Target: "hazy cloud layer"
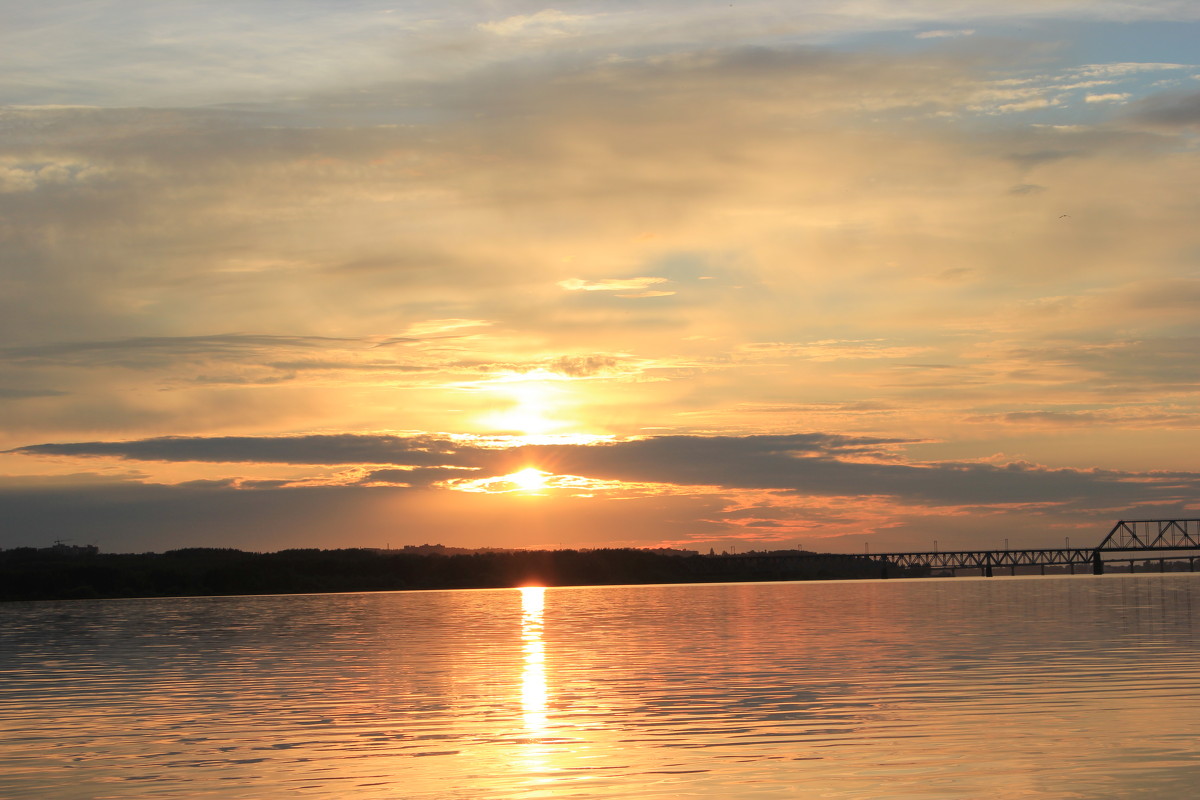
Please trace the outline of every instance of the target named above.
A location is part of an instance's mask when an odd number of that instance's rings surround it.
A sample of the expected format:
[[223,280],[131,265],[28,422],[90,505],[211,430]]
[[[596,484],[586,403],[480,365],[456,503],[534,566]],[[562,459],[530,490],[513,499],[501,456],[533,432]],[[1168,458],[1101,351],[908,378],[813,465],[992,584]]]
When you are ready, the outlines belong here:
[[[502,475],[520,462],[601,481],[706,489],[665,503],[700,534],[787,531],[810,524],[919,531],[921,513],[942,521],[969,506],[1058,505],[1062,522],[1120,505],[1183,509],[1200,440],[1196,315],[1200,212],[1194,4],[1170,2],[831,2],[494,4],[246,2],[215,15],[206,5],[102,2],[7,6],[0,52],[0,366],[0,487],[94,470],[139,470],[128,497],[208,492],[207,497],[416,498],[453,516],[444,474]],[[484,447],[478,437],[525,437],[523,448]],[[596,502],[621,504],[596,483]]]

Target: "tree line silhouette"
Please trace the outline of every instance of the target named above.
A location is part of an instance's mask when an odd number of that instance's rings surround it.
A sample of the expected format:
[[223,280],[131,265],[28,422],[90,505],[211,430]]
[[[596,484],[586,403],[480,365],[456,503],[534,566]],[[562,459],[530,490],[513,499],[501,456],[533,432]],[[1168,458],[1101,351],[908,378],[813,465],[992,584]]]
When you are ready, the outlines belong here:
[[[315,593],[436,589],[494,588],[533,585],[545,586],[879,578],[882,564],[862,558],[762,559],[751,553],[728,556],[678,555],[639,549],[488,551],[446,554],[364,549],[294,549],[262,553],[223,548],[187,548],[158,553],[120,554],[57,548],[18,548],[0,551],[0,600],[44,600],[135,597]],[[893,578],[909,575],[892,570]]]

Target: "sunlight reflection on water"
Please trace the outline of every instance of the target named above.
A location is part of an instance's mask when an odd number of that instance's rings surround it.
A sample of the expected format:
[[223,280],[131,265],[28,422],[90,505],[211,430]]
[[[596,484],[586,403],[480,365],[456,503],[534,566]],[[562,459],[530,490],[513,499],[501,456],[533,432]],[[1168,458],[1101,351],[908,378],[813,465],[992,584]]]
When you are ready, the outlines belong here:
[[0,795],[6,798],[260,798],[287,792],[313,798],[783,798],[1192,798],[1200,781],[1200,662],[1192,610],[1200,579],[1193,575],[622,587],[6,604],[0,607]]
[[522,703],[525,727],[531,735],[540,735],[546,728],[547,684],[545,666],[545,644],[543,639],[544,587],[524,587],[520,589],[522,602],[522,639],[524,643],[524,667],[522,685]]

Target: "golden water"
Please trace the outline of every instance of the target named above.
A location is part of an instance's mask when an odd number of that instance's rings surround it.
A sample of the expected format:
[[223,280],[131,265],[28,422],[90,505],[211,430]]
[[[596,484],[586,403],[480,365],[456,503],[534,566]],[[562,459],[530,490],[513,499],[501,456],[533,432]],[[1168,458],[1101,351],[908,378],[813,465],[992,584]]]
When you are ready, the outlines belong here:
[[47,800],[121,798],[312,798],[420,800],[455,798],[1195,798],[1200,784],[1200,575],[1149,575],[619,587],[0,604],[0,797]]

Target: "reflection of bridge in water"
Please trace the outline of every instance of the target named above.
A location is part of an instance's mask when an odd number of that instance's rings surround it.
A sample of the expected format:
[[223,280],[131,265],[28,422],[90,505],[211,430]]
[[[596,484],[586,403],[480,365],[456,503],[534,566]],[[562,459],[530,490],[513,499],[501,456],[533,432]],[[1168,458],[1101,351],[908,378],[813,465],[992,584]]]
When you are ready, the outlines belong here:
[[[812,563],[821,559],[862,559],[879,565],[882,576],[905,574],[949,572],[952,576],[960,570],[978,570],[979,574],[990,577],[998,570],[1008,569],[1013,576],[1020,567],[1025,574],[1038,567],[1043,575],[1048,567],[1066,567],[1072,575],[1079,568],[1089,569],[1096,575],[1104,574],[1106,564],[1128,562],[1128,571],[1133,572],[1137,562],[1158,561],[1159,571],[1166,571],[1166,561],[1187,562],[1189,571],[1195,571],[1196,562],[1200,557],[1200,519],[1172,519],[1168,520],[1120,520],[1097,546],[1018,549],[841,554],[749,555],[737,558],[796,559]],[[1115,557],[1120,554],[1129,554],[1127,558]]]

